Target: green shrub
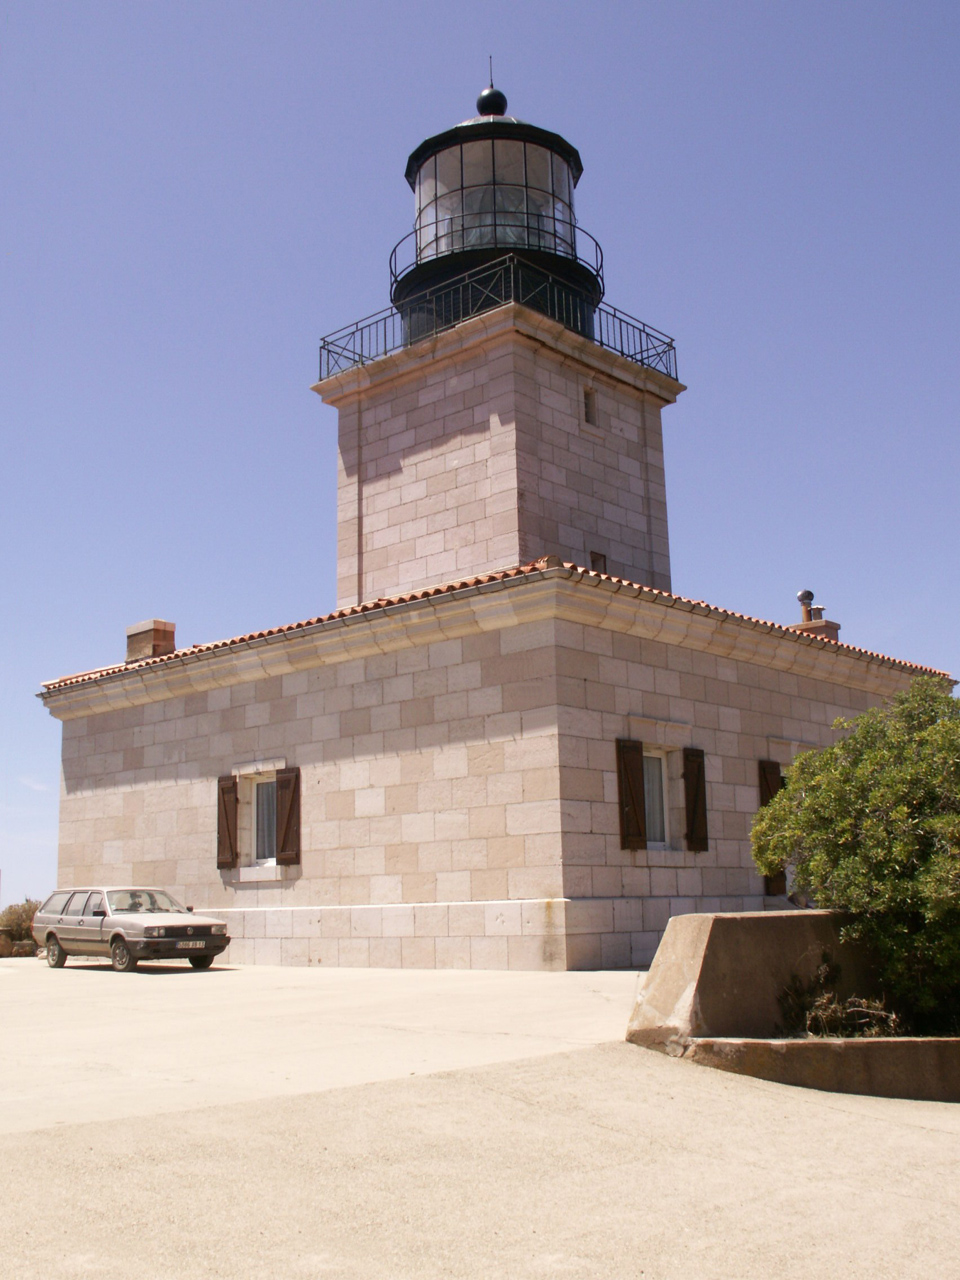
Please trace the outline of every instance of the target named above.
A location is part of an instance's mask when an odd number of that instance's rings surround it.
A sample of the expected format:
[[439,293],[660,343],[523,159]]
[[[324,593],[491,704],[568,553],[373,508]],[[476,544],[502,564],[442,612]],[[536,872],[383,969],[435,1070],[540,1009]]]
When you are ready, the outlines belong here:
[[752,832],[753,857],[762,874],[771,875],[791,865],[796,888],[821,906],[849,913],[841,936],[866,942],[878,959],[882,986],[889,1002],[908,1026],[921,1033],[960,1034],[960,707],[944,681],[922,677],[887,707],[871,709],[853,722],[837,721],[835,726],[846,735],[833,747],[800,755],[788,773],[786,787],[756,815]]
[[41,905],[39,901],[28,899],[19,904],[12,904],[0,912],[0,929],[8,930],[13,942],[32,939],[31,928],[34,915]]

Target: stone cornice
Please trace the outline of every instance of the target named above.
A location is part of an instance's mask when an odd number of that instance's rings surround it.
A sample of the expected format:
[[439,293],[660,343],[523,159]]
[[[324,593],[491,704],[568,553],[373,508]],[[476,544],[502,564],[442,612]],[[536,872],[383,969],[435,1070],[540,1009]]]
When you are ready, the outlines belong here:
[[525,570],[369,606],[272,633],[239,638],[217,646],[183,651],[132,669],[117,667],[49,685],[40,695],[55,718],[65,720],[394,651],[545,620],[563,621],[678,646],[887,696],[904,687],[904,680],[921,673],[943,674],[690,601],[568,565],[526,568]]
[[525,340],[548,348],[553,352],[615,382],[627,384],[634,390],[648,393],[665,403],[672,403],[685,388],[683,384],[656,370],[642,366],[568,329],[551,318],[517,303],[508,304],[486,311],[447,330],[365,364],[353,366],[312,386],[325,402],[340,407],[348,405],[358,397],[385,386],[395,389],[399,383],[412,378],[420,379],[427,369],[432,375],[445,365],[518,336]]

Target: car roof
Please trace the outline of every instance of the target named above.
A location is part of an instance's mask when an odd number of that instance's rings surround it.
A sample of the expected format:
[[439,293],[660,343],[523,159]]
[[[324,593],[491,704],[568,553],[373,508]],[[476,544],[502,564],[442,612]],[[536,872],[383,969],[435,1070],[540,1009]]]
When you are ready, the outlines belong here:
[[49,901],[55,894],[62,893],[69,895],[76,893],[93,892],[158,892],[167,894],[172,897],[170,891],[156,886],[134,885],[88,885],[84,886],[74,886],[67,888],[57,889],[48,894],[44,902]]

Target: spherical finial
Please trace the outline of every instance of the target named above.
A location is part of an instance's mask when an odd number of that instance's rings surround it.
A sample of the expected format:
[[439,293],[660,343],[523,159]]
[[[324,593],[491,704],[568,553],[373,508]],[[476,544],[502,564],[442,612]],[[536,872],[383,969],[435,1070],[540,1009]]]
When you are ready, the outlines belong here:
[[495,88],[491,85],[482,91],[477,100],[477,111],[480,116],[504,116],[507,109],[507,99],[503,92]]

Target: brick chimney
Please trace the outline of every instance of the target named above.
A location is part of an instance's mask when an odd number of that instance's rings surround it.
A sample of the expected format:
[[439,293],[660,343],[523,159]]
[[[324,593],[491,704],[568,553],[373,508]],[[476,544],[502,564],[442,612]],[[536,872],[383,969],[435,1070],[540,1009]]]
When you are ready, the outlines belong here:
[[824,607],[813,604],[815,594],[809,590],[803,590],[798,593],[797,598],[801,606],[802,622],[789,625],[788,629],[816,636],[837,642],[839,637],[840,623],[823,618]]
[[166,655],[175,651],[175,623],[155,619],[151,619],[136,624],[126,629],[127,650],[126,655],[126,663],[133,663],[147,658]]

